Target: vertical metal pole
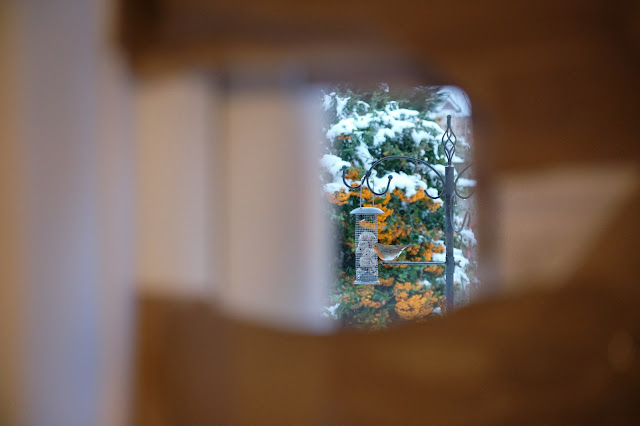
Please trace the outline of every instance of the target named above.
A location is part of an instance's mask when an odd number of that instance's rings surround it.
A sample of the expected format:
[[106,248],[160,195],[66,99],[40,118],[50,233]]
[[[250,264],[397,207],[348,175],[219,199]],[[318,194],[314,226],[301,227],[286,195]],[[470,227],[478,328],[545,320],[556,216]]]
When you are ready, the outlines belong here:
[[446,307],[447,313],[452,312],[454,305],[454,267],[455,269],[454,252],[453,210],[452,199],[454,188],[454,168],[450,163],[445,169],[444,203],[445,211],[445,247],[446,251],[445,266],[445,272],[446,284],[445,288],[446,302]]

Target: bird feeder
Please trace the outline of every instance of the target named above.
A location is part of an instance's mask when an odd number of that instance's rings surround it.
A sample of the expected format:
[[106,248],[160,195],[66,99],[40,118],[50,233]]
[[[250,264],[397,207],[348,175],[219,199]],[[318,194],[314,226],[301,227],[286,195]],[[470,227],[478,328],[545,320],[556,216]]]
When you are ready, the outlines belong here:
[[359,207],[350,212],[356,218],[355,235],[356,273],[356,279],[353,284],[364,285],[371,285],[380,284],[378,277],[378,257],[373,247],[378,241],[378,215],[383,214],[383,210],[373,207]]

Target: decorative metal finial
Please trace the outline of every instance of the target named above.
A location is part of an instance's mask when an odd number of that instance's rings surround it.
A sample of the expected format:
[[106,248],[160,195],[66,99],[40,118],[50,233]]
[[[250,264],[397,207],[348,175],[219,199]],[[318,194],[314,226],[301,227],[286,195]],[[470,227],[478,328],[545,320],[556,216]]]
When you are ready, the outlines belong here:
[[451,115],[447,115],[447,125],[444,133],[442,137],[442,141],[444,145],[444,152],[446,157],[448,161],[448,165],[451,166],[452,164],[452,160],[455,154],[455,146],[457,139],[452,129],[451,124]]

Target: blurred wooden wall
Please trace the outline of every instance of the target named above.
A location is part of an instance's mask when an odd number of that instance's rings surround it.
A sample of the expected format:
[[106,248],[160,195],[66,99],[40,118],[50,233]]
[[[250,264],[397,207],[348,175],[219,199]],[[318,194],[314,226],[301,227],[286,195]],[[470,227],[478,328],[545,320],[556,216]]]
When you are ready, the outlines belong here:
[[[460,424],[637,423],[640,400],[638,255],[640,200],[637,186],[632,184],[585,248],[565,285],[532,290],[463,309],[441,321],[369,334],[346,332],[324,337],[290,334],[228,320],[202,302],[148,297],[141,299],[135,424],[315,424],[319,423]],[[630,170],[624,181],[637,180],[640,155],[637,130],[640,107],[640,5],[633,1],[556,1],[516,2],[503,0],[360,2],[351,0],[315,2],[271,1],[140,0],[122,2],[120,36],[132,67],[141,77],[200,67],[223,73],[234,62],[266,67],[291,60],[306,64],[311,81],[374,79],[348,63],[351,57],[369,61],[379,51],[412,68],[414,77],[429,83],[454,83],[467,90],[473,103],[481,208],[481,250],[493,252],[495,200],[488,188],[502,177],[557,167],[605,166]],[[568,223],[581,211],[574,209],[561,218]]]
[[[145,0],[123,2],[122,39],[132,64],[140,72],[166,71],[202,66],[220,70],[232,60],[252,61],[258,65],[292,59],[312,63],[311,76],[321,80],[326,76],[358,81],[359,75],[349,75],[348,59],[330,63],[335,75],[313,61],[313,57],[331,58],[331,54],[357,45],[362,49],[393,49],[405,53],[414,65],[439,81],[458,84],[470,94],[473,104],[486,113],[493,124],[491,141],[480,138],[482,144],[490,144],[493,169],[498,170],[529,167],[541,164],[612,159],[639,154],[638,144],[630,144],[625,137],[625,124],[635,121],[640,104],[636,74],[640,41],[639,7],[635,1],[578,0],[522,2],[503,0],[456,0],[448,2],[398,0],[392,8],[387,1],[374,0],[364,3],[355,0],[293,3],[289,0],[266,1]],[[602,150],[603,126],[607,129],[607,150]],[[557,140],[580,142],[580,148]]]

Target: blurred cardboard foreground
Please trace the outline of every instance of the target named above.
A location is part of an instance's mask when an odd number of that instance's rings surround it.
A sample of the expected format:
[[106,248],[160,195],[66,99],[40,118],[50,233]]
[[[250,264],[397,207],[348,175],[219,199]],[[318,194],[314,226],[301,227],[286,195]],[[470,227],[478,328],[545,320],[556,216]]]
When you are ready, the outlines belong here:
[[636,341],[640,328],[640,315],[636,307],[640,291],[637,286],[611,281],[605,283],[581,280],[553,292],[543,291],[465,308],[442,320],[420,325],[410,325],[377,333],[345,332],[327,336],[293,334],[231,320],[201,302],[147,298],[141,299],[134,424],[384,424],[581,424],[586,423],[634,424],[640,414],[640,355]]
[[[626,424],[637,423],[640,389],[637,243],[640,239],[639,146],[637,142],[639,12],[632,2],[583,1],[519,3],[498,0],[475,2],[455,1],[447,4],[400,2],[393,9],[376,0],[364,8],[353,2],[290,4],[286,1],[251,8],[242,2],[223,4],[198,0],[181,7],[178,2],[154,3],[154,15],[141,2],[124,8],[123,39],[132,64],[143,75],[201,65],[224,71],[227,61],[269,67],[279,63],[301,63],[311,81],[345,79],[357,82],[377,78],[353,65],[354,52],[394,52],[405,66],[394,78],[458,84],[468,92],[474,105],[474,130],[477,143],[481,241],[487,292],[497,298],[462,309],[440,321],[369,334],[350,331],[324,336],[286,333],[228,318],[200,301],[141,296],[134,423],[347,424],[580,424],[586,422]],[[359,17],[367,26],[345,25],[345,16]],[[343,57],[345,66],[325,66]],[[197,16],[198,27],[186,27]]]
[[[525,3],[508,0],[382,1],[271,2],[184,0],[13,0],[0,3],[0,68],[0,280],[0,423],[44,425],[135,424],[583,424],[637,424],[640,391],[638,294],[640,223],[638,116],[640,109],[640,6],[632,0],[541,0]],[[404,326],[375,334],[344,330],[323,337],[309,332],[322,289],[297,286],[301,271],[323,265],[321,245],[309,244],[323,228],[307,187],[313,185],[311,137],[298,117],[304,117],[300,95],[309,85],[347,80],[359,84],[455,84],[467,91],[473,104],[479,208],[478,237],[485,277],[483,299],[438,321]],[[260,194],[269,242],[245,224],[257,216],[235,184],[255,184],[245,159],[254,151],[261,173],[281,182],[300,174],[290,194]],[[238,238],[261,242],[263,273],[250,269]],[[272,124],[259,138],[244,112],[260,115],[259,128]],[[267,261],[285,248],[285,260]],[[287,332],[267,325],[289,325]],[[288,238],[300,246],[284,247]]]

